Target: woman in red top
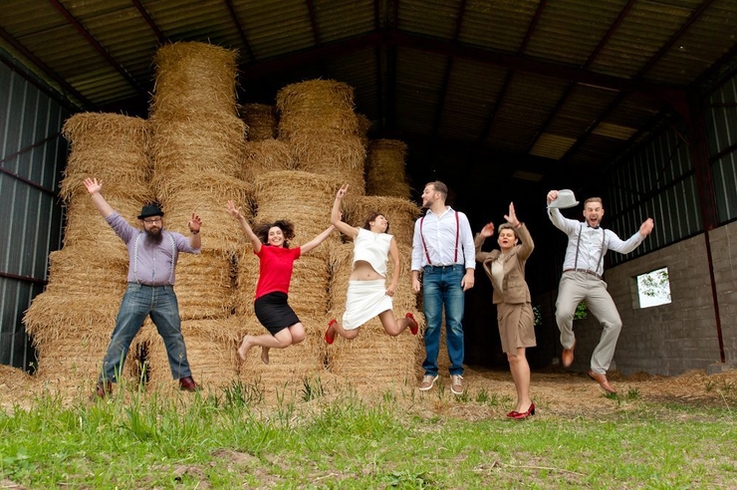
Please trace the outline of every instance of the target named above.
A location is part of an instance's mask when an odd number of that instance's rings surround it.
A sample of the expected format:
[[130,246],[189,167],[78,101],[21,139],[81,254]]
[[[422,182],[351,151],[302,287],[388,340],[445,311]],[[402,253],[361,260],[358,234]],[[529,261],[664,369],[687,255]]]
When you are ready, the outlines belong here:
[[288,221],[280,220],[273,223],[261,225],[254,231],[246,219],[232,201],[227,202],[227,212],[239,221],[243,230],[251,242],[254,252],[260,258],[260,272],[254,305],[256,316],[269,333],[256,336],[246,335],[237,351],[241,360],[245,360],[249,349],[254,346],[262,346],[261,360],[268,365],[270,348],[284,348],[302,341],[305,337],[304,327],[295,313],[288,304],[288,294],[294,263],[302,254],[307,253],[322,243],[336,227],[332,225],[308,243],[293,249],[289,248],[288,240],[294,237],[293,225]]

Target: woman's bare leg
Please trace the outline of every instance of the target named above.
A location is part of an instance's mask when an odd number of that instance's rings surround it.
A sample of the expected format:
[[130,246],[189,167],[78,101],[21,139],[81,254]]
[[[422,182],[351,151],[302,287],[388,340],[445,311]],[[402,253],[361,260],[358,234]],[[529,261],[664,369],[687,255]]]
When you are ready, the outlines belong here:
[[532,403],[529,392],[530,384],[530,370],[529,365],[526,359],[525,348],[519,347],[516,355],[508,355],[510,369],[514,382],[518,399],[515,411],[522,413],[527,411]]
[[[264,334],[256,336],[252,335],[245,335],[238,350],[238,354],[242,362],[246,360],[248,352],[253,346],[261,346],[262,350],[261,359],[265,364],[269,364],[269,349],[274,348],[285,348],[304,339],[304,328],[300,322],[287,328],[281,330],[274,335],[268,334]],[[291,330],[294,330],[295,336]]]

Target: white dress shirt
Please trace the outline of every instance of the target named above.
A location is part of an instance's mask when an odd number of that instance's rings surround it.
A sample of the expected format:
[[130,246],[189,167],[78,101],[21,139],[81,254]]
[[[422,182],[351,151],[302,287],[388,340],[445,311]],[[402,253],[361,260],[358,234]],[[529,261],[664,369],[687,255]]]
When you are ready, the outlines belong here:
[[604,269],[604,255],[610,250],[625,254],[631,252],[641,244],[645,237],[640,236],[639,230],[626,241],[621,240],[612,230],[606,230],[600,227],[592,228],[587,223],[565,218],[558,208],[549,208],[548,214],[552,224],[568,235],[569,238],[562,270],[575,269],[582,269],[587,270],[601,277]]
[[[427,265],[440,266],[445,266],[457,264],[464,265],[464,269],[475,269],[475,246],[468,218],[464,213],[455,211],[448,205],[443,213],[435,215],[429,208],[424,216],[416,221],[414,229],[411,269],[418,271]],[[427,258],[428,253],[430,258],[430,264]],[[456,222],[456,212],[459,218]],[[457,253],[455,247],[457,241]]]

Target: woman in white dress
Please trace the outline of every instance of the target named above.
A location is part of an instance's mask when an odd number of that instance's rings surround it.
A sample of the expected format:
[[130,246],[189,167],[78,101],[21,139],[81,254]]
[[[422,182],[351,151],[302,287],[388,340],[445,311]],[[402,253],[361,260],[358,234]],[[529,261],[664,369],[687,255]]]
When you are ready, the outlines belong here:
[[[400,335],[408,326],[413,335],[418,334],[418,325],[411,313],[406,313],[405,318],[395,319],[392,309],[392,298],[395,293],[401,269],[398,247],[393,236],[387,233],[389,224],[385,216],[377,212],[371,213],[363,228],[352,227],[341,220],[341,202],[347,192],[348,184],[344,184],[337,192],[331,215],[331,222],[340,232],[354,239],[354,250],[352,270],[349,280],[345,312],[340,323],[333,319],[329,322],[325,335],[326,343],[332,344],[337,334],[351,341],[358,336],[360,327],[373,317],[379,316],[385,331],[392,336]],[[387,261],[390,256],[393,263],[393,275],[389,286],[386,285]]]

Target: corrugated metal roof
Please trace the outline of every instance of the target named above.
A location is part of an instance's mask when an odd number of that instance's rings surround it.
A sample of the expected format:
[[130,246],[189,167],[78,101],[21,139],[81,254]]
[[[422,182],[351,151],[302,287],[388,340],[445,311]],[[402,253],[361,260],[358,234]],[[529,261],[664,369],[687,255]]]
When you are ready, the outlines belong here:
[[661,112],[678,110],[658,94],[664,86],[681,98],[716,63],[736,51],[737,1],[727,0],[352,0],[5,0],[0,16],[1,46],[77,104],[89,109],[146,105],[153,85],[153,55],[162,43],[183,40],[210,42],[239,51],[242,90],[241,101],[273,102],[276,92],[287,83],[315,77],[338,79],[355,87],[356,110],[373,120],[372,137],[401,138],[409,143],[457,145],[484,151],[518,155],[520,172],[535,158],[584,165],[610,160],[641,135]]

